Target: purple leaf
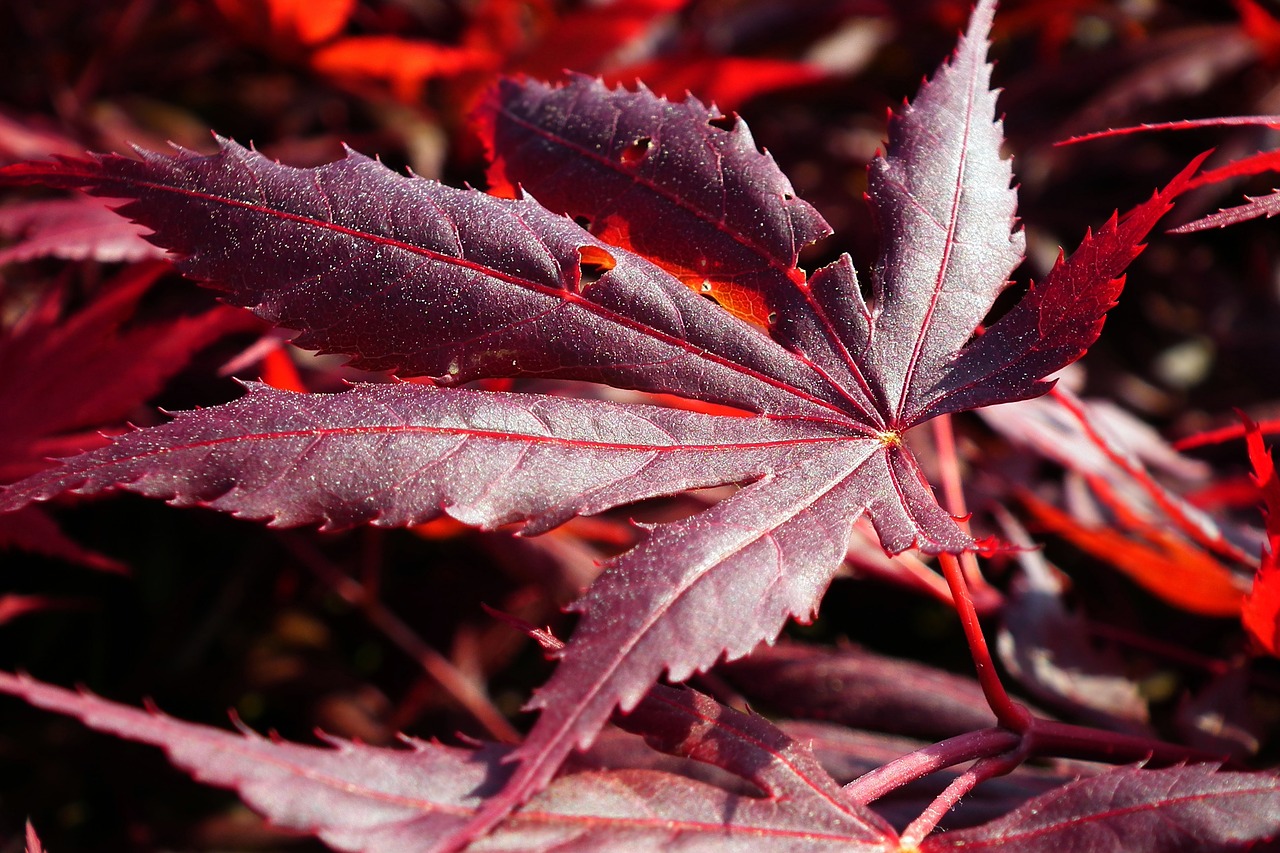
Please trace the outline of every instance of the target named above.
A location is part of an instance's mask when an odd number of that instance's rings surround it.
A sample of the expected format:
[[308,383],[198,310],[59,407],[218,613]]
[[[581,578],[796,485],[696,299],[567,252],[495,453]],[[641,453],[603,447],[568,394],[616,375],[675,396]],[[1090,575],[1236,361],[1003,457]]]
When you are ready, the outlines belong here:
[[[959,552],[983,547],[938,505],[902,434],[937,413],[1045,390],[1039,379],[1081,355],[1114,295],[1076,299],[1068,311],[1046,311],[1048,284],[991,342],[964,349],[1020,258],[1022,244],[985,53],[995,0],[982,0],[954,57],[892,125],[886,155],[874,165],[870,192],[885,239],[868,306],[847,256],[803,280],[795,253],[826,229],[737,122],[727,131],[693,100],[679,106],[577,79],[561,90],[509,84],[500,98],[525,105],[520,133],[494,135],[509,180],[526,181],[516,164],[526,160],[559,175],[555,209],[595,211],[630,242],[674,268],[699,261],[679,222],[776,307],[771,336],[710,304],[647,259],[605,242],[527,198],[505,200],[398,175],[358,153],[318,169],[289,169],[226,141],[212,157],[149,154],[7,167],[0,180],[45,183],[127,200],[119,212],[145,225],[186,271],[277,324],[298,329],[303,346],[350,354],[361,367],[431,376],[439,386],[498,376],[589,380],[760,412],[753,418],[422,386],[369,387],[326,398],[257,390],[235,404],[181,415],[10,487],[0,501],[9,510],[68,490],[99,491],[117,486],[283,524],[410,524],[446,510],[474,525],[526,521],[526,533],[633,500],[716,484],[745,484],[735,495],[689,519],[657,527],[638,547],[614,560],[575,608],[582,618],[554,676],[532,702],[543,713],[524,744],[508,757],[521,765],[466,829],[440,839],[440,847],[464,845],[547,785],[573,747],[589,744],[615,708],[632,709],[663,672],[675,681],[775,638],[788,618],[809,619],[845,552],[853,523],[867,514],[887,551]],[[1107,265],[1071,267],[1062,288],[1112,294],[1128,253]],[[663,139],[689,140],[690,149],[667,150]]]
[[891,658],[854,647],[830,649],[788,643],[775,648],[762,648],[744,659],[723,666],[726,676],[753,701],[791,717],[832,721],[853,727],[921,737],[942,738],[991,726],[995,720],[976,681],[905,660]]
[[692,96],[677,104],[655,97],[648,91],[611,90],[583,75],[573,75],[565,85],[553,86],[535,81],[502,80],[480,108],[480,131],[491,151],[490,184],[507,194],[520,184],[550,210],[588,219],[591,231],[607,241],[647,256],[699,291],[715,295],[723,283],[764,295],[768,303],[776,303],[778,291],[805,280],[796,266],[800,249],[832,231],[815,209],[795,196],[792,186],[771,157],[759,151],[745,122],[704,106]]
[[1280,778],[1269,774],[1218,772],[1209,766],[1200,765],[1158,770],[1122,768],[1047,792],[1003,817],[979,827],[930,836],[921,847],[921,853],[940,853],[947,850],[982,851],[1014,850],[1024,853],[1083,851],[1094,853],[1199,853],[1244,849],[1253,843],[1280,835]]
[[[407,749],[378,748],[330,738],[327,749],[263,738],[242,727],[239,734],[179,721],[154,711],[143,711],[37,682],[29,678],[0,673],[0,692],[21,696],[34,705],[77,717],[91,728],[164,748],[172,762],[203,782],[235,789],[244,801],[279,826],[315,834],[336,849],[358,851],[422,851],[463,824],[506,774],[499,746],[465,749],[407,739]],[[883,851],[892,847],[894,835],[873,813],[839,799],[839,790],[818,767],[816,781],[791,772],[803,749],[762,720],[752,720],[702,699],[684,706],[706,729],[690,735],[686,750],[697,757],[726,739],[736,744],[736,759],[718,764],[755,768],[756,779],[777,780],[780,789],[771,797],[748,797],[670,773],[641,770],[568,772],[501,824],[485,844],[529,852],[617,849],[761,851]],[[666,714],[668,726],[681,715]]]
[[505,200],[400,175],[359,153],[315,169],[288,168],[226,140],[218,153],[205,158],[183,150],[173,157],[139,151],[142,161],[104,154],[87,161],[21,164],[0,170],[6,180],[82,188],[99,195],[132,199],[117,210],[155,231],[150,240],[168,249],[189,276],[210,282],[234,302],[279,325],[301,331],[295,342],[304,347],[351,355],[359,368],[433,377],[454,384],[482,377],[535,376],[582,379],[694,397],[756,410],[833,415],[842,396],[811,367],[798,362],[758,330],[716,310],[664,273],[626,250],[607,245],[531,200]]
[[733,710],[694,690],[656,685],[632,713],[615,717],[619,727],[643,736],[650,746],[665,753],[688,757],[719,767],[755,784],[764,794],[775,799],[811,800],[814,806],[824,802],[840,811],[852,811],[875,826],[875,817],[862,806],[852,804],[832,777],[823,768],[809,747],[798,741],[762,717]]
[[929,407],[928,391],[943,380],[953,355],[967,342],[1022,259],[1025,241],[1021,231],[1013,232],[1016,203],[1010,162],[999,155],[1003,139],[1000,122],[994,121],[996,93],[990,90],[990,66],[984,59],[995,3],[979,3],[953,57],[890,124],[886,153],[871,164],[868,193],[883,235],[873,288],[875,306],[871,332],[876,354],[867,367],[893,426],[914,424]]
[[671,409],[542,396],[438,388],[413,384],[366,385],[335,395],[299,394],[252,383],[248,396],[227,405],[180,414],[173,422],[123,435],[108,445],[29,478],[0,494],[0,509],[9,510],[68,491],[90,494],[119,486],[179,505],[201,505],[279,526],[321,523],[331,529],[367,522],[391,527],[417,524],[446,511],[467,523],[488,527],[527,520],[529,533],[548,529],[576,514],[594,513],[639,498],[755,478],[772,471],[803,467],[818,445],[846,446],[848,438],[803,421],[716,417]]

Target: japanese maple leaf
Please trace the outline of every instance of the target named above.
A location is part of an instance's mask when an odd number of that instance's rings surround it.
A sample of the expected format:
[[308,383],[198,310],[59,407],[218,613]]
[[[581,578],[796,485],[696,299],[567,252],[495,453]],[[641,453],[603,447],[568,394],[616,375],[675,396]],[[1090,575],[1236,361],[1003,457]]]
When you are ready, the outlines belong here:
[[[535,852],[704,849],[758,853],[879,853],[896,848],[893,830],[868,807],[850,802],[808,749],[759,716],[734,711],[691,691],[659,687],[627,721],[629,728],[642,728],[652,748],[686,759],[674,766],[692,773],[699,764],[722,768],[730,785],[712,784],[667,771],[629,766],[601,769],[573,768],[511,818],[489,840],[500,849]],[[21,696],[34,705],[79,718],[93,729],[164,748],[172,762],[206,784],[231,788],[276,826],[313,834],[338,850],[417,853],[464,824],[509,770],[500,760],[507,748],[491,744],[465,748],[406,739],[405,748],[387,749],[325,737],[326,746],[308,746],[260,736],[241,725],[238,733],[180,721],[150,709],[137,709],[1,672],[0,693]],[[645,749],[649,764],[659,754]]]
[[1062,786],[1032,799],[1003,817],[977,827],[932,835],[919,846],[920,853],[1019,851],[1023,853],[1054,853],[1066,850],[1102,853],[1221,851],[1247,849],[1262,841],[1259,849],[1275,836],[1277,810],[1280,806],[1280,779],[1271,774],[1219,772],[1206,764],[1155,770],[1124,767]]
[[[616,707],[631,710],[663,672],[674,681],[775,638],[788,618],[809,618],[842,558],[855,520],[867,514],[887,551],[959,552],[984,546],[938,505],[903,435],[936,415],[1038,395],[1051,386],[1042,378],[1077,358],[1096,337],[1139,242],[1185,183],[1192,169],[1121,222],[1111,221],[980,337],[970,340],[1021,258],[1023,244],[984,51],[995,3],[983,0],[953,58],[891,122],[887,149],[871,169],[870,198],[885,236],[867,304],[847,256],[807,277],[795,266],[800,247],[829,230],[736,121],[727,122],[692,99],[676,104],[578,79],[552,91],[531,82],[499,93],[544,155],[530,159],[570,193],[564,199],[536,191],[556,211],[592,206],[592,228],[654,256],[661,267],[525,197],[503,199],[396,174],[360,154],[313,170],[284,167],[226,140],[214,156],[140,154],[140,161],[112,155],[8,167],[0,176],[128,199],[118,211],[149,228],[185,271],[278,325],[296,329],[300,346],[349,354],[360,367],[435,378],[435,384],[368,385],[335,395],[306,395],[255,386],[238,402],[183,414],[8,487],[0,508],[12,509],[68,491],[90,493],[120,487],[182,505],[202,505],[278,525],[415,525],[441,513],[485,528],[522,520],[527,534],[638,499],[720,484],[745,484],[735,495],[686,520],[656,527],[640,545],[613,561],[574,608],[582,617],[553,677],[531,703],[543,713],[524,744],[509,756],[519,766],[470,827],[441,839],[441,849],[467,842],[547,784],[571,750],[589,743]],[[671,394],[748,410],[747,417],[451,386],[484,377],[555,377]],[[717,308],[685,285],[701,266],[708,280],[734,283],[767,304],[768,333]],[[495,142],[507,174],[520,181],[521,140]]]

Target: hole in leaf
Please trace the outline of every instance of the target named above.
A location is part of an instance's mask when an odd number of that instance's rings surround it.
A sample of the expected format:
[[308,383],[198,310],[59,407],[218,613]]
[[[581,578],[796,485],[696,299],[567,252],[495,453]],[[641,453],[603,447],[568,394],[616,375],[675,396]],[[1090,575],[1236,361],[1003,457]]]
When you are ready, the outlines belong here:
[[735,127],[737,120],[736,115],[723,115],[710,118],[708,120],[709,125],[723,130],[730,131]]
[[629,167],[635,167],[641,164],[648,156],[653,146],[652,138],[648,137],[640,137],[623,149],[620,155],[622,164]]
[[598,246],[586,245],[578,248],[580,260],[579,265],[579,276],[576,289],[581,292],[597,282],[605,274],[614,268],[616,262],[613,256]]
[[574,217],[573,216],[574,222],[585,230],[590,230],[592,220],[586,216],[579,215]]

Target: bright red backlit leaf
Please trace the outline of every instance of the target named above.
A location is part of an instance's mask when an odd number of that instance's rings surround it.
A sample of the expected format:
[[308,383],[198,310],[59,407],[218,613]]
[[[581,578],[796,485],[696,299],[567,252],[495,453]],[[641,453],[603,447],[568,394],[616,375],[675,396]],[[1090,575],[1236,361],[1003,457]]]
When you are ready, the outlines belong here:
[[1248,454],[1253,470],[1253,478],[1261,495],[1266,525],[1266,539],[1252,590],[1244,602],[1241,618],[1247,631],[1264,651],[1280,658],[1280,485],[1271,451],[1265,446],[1258,426],[1246,419],[1245,423]]

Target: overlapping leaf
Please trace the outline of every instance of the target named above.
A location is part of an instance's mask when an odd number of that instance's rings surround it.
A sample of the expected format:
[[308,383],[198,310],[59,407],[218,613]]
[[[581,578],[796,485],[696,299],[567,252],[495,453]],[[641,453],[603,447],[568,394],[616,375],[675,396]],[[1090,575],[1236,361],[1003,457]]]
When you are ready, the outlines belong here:
[[[465,843],[545,786],[574,747],[588,744],[616,708],[632,709],[663,672],[676,680],[775,637],[788,618],[809,618],[843,555],[854,521],[868,514],[886,550],[960,551],[982,547],[938,506],[902,434],[937,413],[1040,393],[1043,376],[1079,356],[1092,339],[1152,215],[1120,238],[1087,242],[1086,259],[1047,280],[1011,318],[966,348],[1021,255],[1021,242],[984,51],[995,2],[984,0],[952,60],[892,125],[886,155],[873,166],[872,199],[886,237],[867,305],[847,256],[806,279],[796,265],[799,249],[827,229],[735,119],[729,128],[694,100],[679,105],[577,79],[559,90],[514,83],[500,91],[490,120],[502,173],[513,183],[551,174],[552,183],[533,192],[556,210],[589,217],[599,234],[652,254],[668,271],[724,282],[766,302],[773,336],[708,304],[667,271],[525,198],[506,200],[399,175],[358,154],[317,169],[289,169],[226,141],[214,156],[109,156],[9,167],[0,176],[128,199],[119,212],[145,225],[187,272],[278,325],[297,329],[303,346],[349,354],[362,367],[431,376],[442,386],[485,377],[551,377],[586,380],[726,404],[759,413],[743,418],[444,388],[361,388],[333,397],[306,397],[261,389],[228,406],[189,413],[8,488],[0,505],[9,510],[69,490],[95,492],[118,486],[284,524],[416,523],[444,509],[478,525],[526,519],[534,532],[576,514],[697,486],[742,482],[747,487],[704,513],[660,528],[612,564],[577,606],[580,622],[552,680],[533,700],[542,715],[526,742],[509,756],[521,765],[470,826],[440,840],[441,847]],[[508,102],[532,104],[509,139],[499,133]]]
[[943,738],[993,725],[992,714],[975,681],[905,660],[883,656],[858,648],[829,649],[782,643],[777,648],[759,650],[746,659],[723,667],[728,678],[753,702],[795,718],[828,720],[856,728],[928,738]]
[[[830,227],[810,205],[796,197],[790,183],[769,157],[760,154],[745,123],[708,108],[691,96],[681,103],[662,101],[645,91],[609,90],[585,76],[573,76],[566,85],[553,86],[532,81],[503,80],[483,105],[479,121],[494,160],[488,176],[493,187],[508,194],[521,184],[549,209],[587,219],[592,232],[614,245],[627,246],[655,260],[695,290],[729,301],[759,293],[772,304],[776,288],[805,278],[796,265],[800,248],[830,233]],[[767,320],[767,311],[755,310],[752,319]]]
[[154,230],[153,240],[182,258],[182,268],[273,323],[302,331],[295,342],[304,347],[351,354],[360,368],[430,376],[451,384],[491,376],[554,376],[671,392],[757,410],[819,415],[835,411],[840,397],[812,367],[798,362],[771,340],[707,306],[643,259],[600,241],[530,200],[503,200],[421,179],[408,179],[357,153],[317,169],[287,168],[227,141],[218,155],[203,158],[183,151],[173,158],[142,151],[143,161],[108,155],[81,162],[21,164],[2,170],[7,179],[86,187],[101,195],[134,199],[119,211]]
[[1090,640],[1085,620],[1063,602],[1065,584],[1023,531],[1016,531],[1019,544],[1028,549],[1019,555],[1022,572],[1011,588],[1011,606],[1007,608],[995,645],[1002,664],[1030,695],[1051,707],[1058,706],[1083,719],[1095,721],[1113,731],[1126,731],[1144,735],[1150,732],[1147,702],[1136,683],[1125,674],[1119,657],[1097,648]]
[[337,528],[362,523],[401,526],[416,525],[445,511],[468,523],[489,527],[526,520],[531,533],[549,528],[576,514],[589,514],[640,497],[757,477],[766,471],[797,467],[821,444],[845,444],[844,436],[801,422],[778,422],[760,418],[720,418],[680,410],[551,397],[407,385],[365,385],[337,395],[303,394],[252,384],[248,396],[224,406],[181,414],[171,423],[127,434],[81,461],[30,477],[0,497],[3,508],[71,489],[92,493],[117,485],[181,505],[201,505],[281,526],[316,524]]
[[[129,322],[139,303],[169,266],[152,263],[130,266],[97,287],[83,304],[71,311],[72,295],[67,288],[50,285],[0,335],[0,396],[6,403],[0,410],[0,478],[10,480],[41,470],[50,455],[61,455],[101,445],[105,440],[99,430],[118,429],[201,349],[225,334],[257,328],[260,324],[242,312],[223,306],[163,322]],[[30,507],[0,519],[0,549],[17,548],[104,570],[121,571],[121,564],[75,544],[41,509]],[[130,239],[147,246],[134,234]]]
[[25,261],[48,256],[74,260],[90,259],[108,263],[134,261],[162,257],[164,251],[142,239],[143,229],[116,216],[100,202],[81,196],[63,200],[40,201],[0,206],[0,235],[17,240],[0,251],[0,264]]
[[950,850],[979,851],[1047,851],[1078,850],[1093,853],[1202,853],[1243,849],[1251,843],[1280,836],[1280,779],[1272,775],[1223,772],[1203,765],[1157,770],[1124,768],[1064,786],[1031,800],[1004,817],[983,826],[930,836],[920,848],[923,853],[939,853]]
[[[1189,542],[1171,531],[1168,526],[1127,518],[1115,526],[1105,525],[1085,526],[1054,506],[1027,495],[1024,502],[1039,531],[1063,536],[1077,547],[1105,561],[1157,596],[1188,611],[1221,617],[1236,616],[1240,611],[1245,582],[1212,554]],[[1095,480],[1095,485],[1101,492],[1103,483]]]
[[167,265],[154,263],[131,266],[103,283],[84,304],[74,311],[65,308],[71,296],[64,288],[51,286],[0,337],[0,395],[7,403],[0,411],[0,477],[11,479],[37,471],[51,452],[63,454],[99,445],[103,440],[94,430],[119,426],[158,391],[204,347],[225,334],[254,329],[261,325],[241,312],[219,305],[203,312],[163,322],[129,322],[142,298],[168,269]]
[[[672,752],[721,766],[764,788],[768,796],[746,796],[674,774],[649,770],[582,771],[566,774],[495,831],[490,841],[500,849],[531,851],[645,850],[792,851],[880,851],[892,849],[892,831],[870,811],[842,800],[838,787],[803,747],[766,722],[719,706],[709,699],[667,690],[643,720]],[[326,749],[263,738],[244,728],[238,733],[178,721],[157,712],[136,709],[7,674],[0,674],[0,692],[22,696],[35,705],[77,717],[93,728],[164,748],[173,762],[203,782],[231,788],[276,825],[314,834],[339,850],[422,851],[463,824],[506,774],[500,747],[466,749],[410,740],[405,749],[388,749],[335,740]]]

